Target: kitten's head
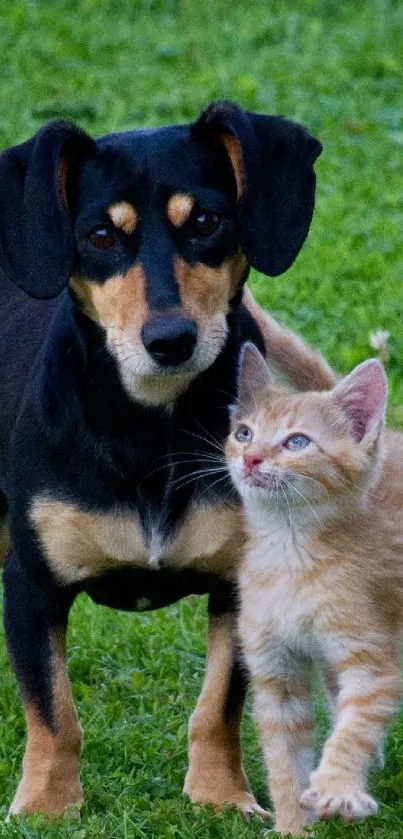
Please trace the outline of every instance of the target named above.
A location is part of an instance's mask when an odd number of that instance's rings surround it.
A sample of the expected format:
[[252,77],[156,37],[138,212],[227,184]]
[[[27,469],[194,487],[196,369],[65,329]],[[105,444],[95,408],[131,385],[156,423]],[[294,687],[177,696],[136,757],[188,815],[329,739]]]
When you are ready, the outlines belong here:
[[378,471],[381,457],[379,442],[384,422],[387,394],[387,380],[381,364],[375,360],[367,360],[329,391],[292,394],[277,387],[262,356],[252,344],[245,344],[240,361],[238,404],[233,408],[231,432],[226,445],[227,464],[234,483],[246,504],[260,502],[296,511],[301,507],[307,512],[315,504],[330,502],[334,505],[340,499],[358,500],[373,481]]

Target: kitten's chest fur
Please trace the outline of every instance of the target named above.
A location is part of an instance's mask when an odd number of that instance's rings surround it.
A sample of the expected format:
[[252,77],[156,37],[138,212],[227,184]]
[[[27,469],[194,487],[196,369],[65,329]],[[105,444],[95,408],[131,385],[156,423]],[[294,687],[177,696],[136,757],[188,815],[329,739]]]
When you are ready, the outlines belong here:
[[329,620],[330,604],[339,583],[340,571],[322,549],[320,564],[311,552],[312,546],[296,535],[288,525],[274,522],[265,534],[259,533],[251,540],[240,577],[240,584],[242,596],[241,629],[245,644],[258,659],[262,656],[262,668],[267,674],[267,663],[263,663],[268,634],[277,640],[279,646],[295,654],[317,660],[326,658],[326,640],[324,632]]

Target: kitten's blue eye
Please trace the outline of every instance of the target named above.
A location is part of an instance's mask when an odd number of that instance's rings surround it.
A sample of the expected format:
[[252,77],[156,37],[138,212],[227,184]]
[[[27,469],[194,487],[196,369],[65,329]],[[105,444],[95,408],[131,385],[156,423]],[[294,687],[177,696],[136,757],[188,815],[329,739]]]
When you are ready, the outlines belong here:
[[307,448],[311,442],[310,438],[305,435],[299,434],[291,435],[283,444],[286,449],[293,451],[298,451]]
[[235,438],[238,442],[243,443],[247,443],[252,441],[253,437],[253,432],[248,426],[244,425],[240,425],[234,433]]

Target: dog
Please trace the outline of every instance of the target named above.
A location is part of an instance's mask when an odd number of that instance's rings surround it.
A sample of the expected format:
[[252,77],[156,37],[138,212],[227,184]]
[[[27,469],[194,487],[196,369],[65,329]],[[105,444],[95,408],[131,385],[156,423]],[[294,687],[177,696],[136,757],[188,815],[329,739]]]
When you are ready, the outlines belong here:
[[244,812],[263,812],[252,795],[242,767],[239,728],[246,683],[234,640],[234,572],[243,543],[241,508],[225,473],[219,482],[212,466],[229,427],[228,407],[236,400],[237,359],[246,340],[288,362],[282,334],[243,290],[251,266],[268,275],[279,275],[293,263],[307,235],[314,207],[315,179],[313,165],[322,147],[304,128],[281,117],[250,114],[232,103],[211,104],[194,123],[106,135],[96,140],[73,125],[59,120],[44,126],[34,137],[0,156],[0,391],[0,548],[4,555],[5,629],[9,653],[21,690],[28,730],[22,777],[10,813],[59,815],[69,806],[82,802],[79,768],[81,733],[67,677],[65,635],[69,610],[78,593],[87,592],[96,603],[124,610],[156,609],[192,593],[209,594],[209,631],[207,670],[202,692],[190,723],[189,764],[184,790],[193,801],[236,805]]

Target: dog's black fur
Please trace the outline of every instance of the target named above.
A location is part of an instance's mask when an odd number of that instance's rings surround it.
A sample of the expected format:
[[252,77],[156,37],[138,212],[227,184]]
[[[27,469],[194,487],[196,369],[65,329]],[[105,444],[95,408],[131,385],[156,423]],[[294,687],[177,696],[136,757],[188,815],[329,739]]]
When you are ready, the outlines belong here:
[[[5,568],[5,623],[8,646],[26,706],[34,708],[38,720],[56,736],[59,723],[54,705],[52,632],[65,628],[69,609],[78,592],[87,591],[96,602],[122,609],[157,608],[191,593],[210,593],[213,613],[231,609],[231,580],[216,567],[164,565],[163,548],[153,566],[130,564],[119,570],[115,565],[71,581],[58,575],[32,521],[32,505],[37,499],[56,500],[84,512],[102,514],[122,509],[136,513],[144,544],[150,548],[155,529],[161,545],[176,537],[191,506],[207,502],[212,510],[236,503],[227,477],[207,472],[228,430],[228,406],[235,400],[237,361],[243,342],[251,340],[264,351],[261,332],[242,302],[242,287],[251,265],[271,276],[283,272],[293,262],[307,234],[313,210],[315,180],[312,166],[321,146],[300,127],[281,118],[252,115],[224,102],[209,108],[195,124],[129,132],[93,140],[71,125],[59,122],[48,124],[33,138],[0,157],[0,393],[0,517],[10,525],[10,545]],[[87,308],[82,282],[101,292],[111,277],[126,277],[141,266],[143,318],[132,344],[133,358],[129,379],[122,378],[123,361],[116,340],[111,349],[104,323]],[[225,333],[209,332],[209,314],[194,315],[177,275],[178,260],[190,271],[217,271],[240,253],[245,257],[224,311]],[[135,208],[136,218],[130,233],[113,227],[106,210],[120,201]],[[170,223],[165,211],[171,196],[191,196],[193,208],[183,224]],[[16,809],[59,809],[26,791]],[[142,376],[153,383],[161,380],[162,397],[142,392]],[[213,345],[213,357],[192,363],[202,342]],[[183,383],[169,395],[169,382],[184,373]],[[146,330],[151,329],[151,362],[148,357]]]

